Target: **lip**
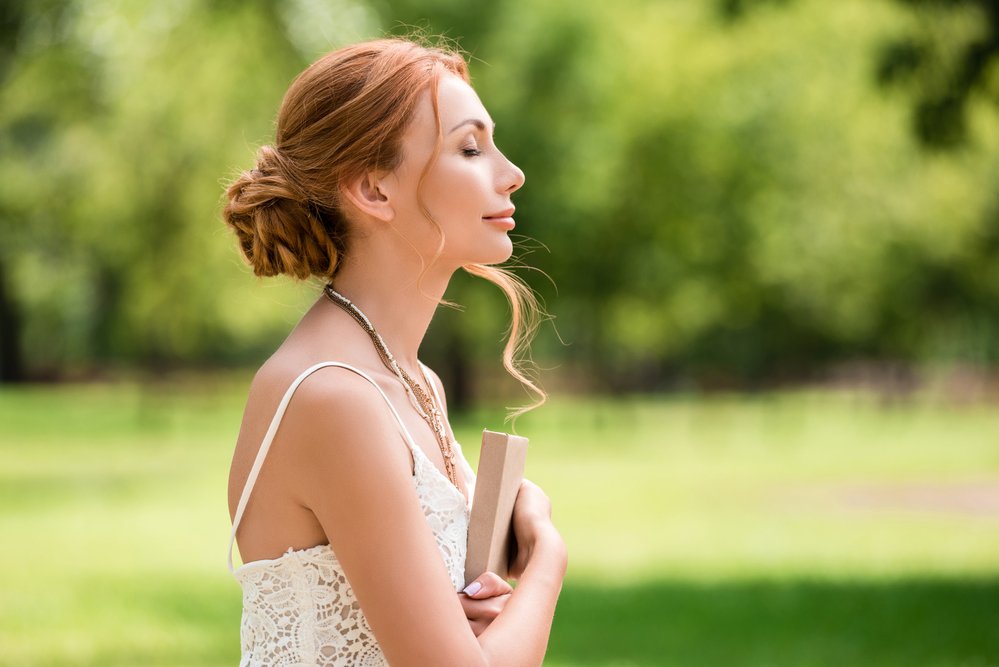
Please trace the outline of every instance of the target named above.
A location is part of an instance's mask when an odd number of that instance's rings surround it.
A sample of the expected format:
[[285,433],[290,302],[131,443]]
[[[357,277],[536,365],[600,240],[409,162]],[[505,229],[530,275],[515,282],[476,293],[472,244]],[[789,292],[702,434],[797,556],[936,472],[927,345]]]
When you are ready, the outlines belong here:
[[509,230],[515,228],[515,222],[513,216],[515,210],[514,206],[504,210],[487,216],[483,216],[483,220]]

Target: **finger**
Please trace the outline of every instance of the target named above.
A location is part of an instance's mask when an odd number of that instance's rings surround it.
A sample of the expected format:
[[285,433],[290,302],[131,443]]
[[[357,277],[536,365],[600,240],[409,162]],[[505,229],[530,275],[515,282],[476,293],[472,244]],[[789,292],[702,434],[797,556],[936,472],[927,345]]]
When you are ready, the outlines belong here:
[[510,594],[503,595],[494,597],[483,600],[476,600],[466,597],[460,599],[465,616],[469,620],[491,621],[500,615],[510,598]]
[[478,577],[465,588],[462,592],[475,599],[483,599],[512,592],[513,589],[508,582],[494,573],[487,571]]

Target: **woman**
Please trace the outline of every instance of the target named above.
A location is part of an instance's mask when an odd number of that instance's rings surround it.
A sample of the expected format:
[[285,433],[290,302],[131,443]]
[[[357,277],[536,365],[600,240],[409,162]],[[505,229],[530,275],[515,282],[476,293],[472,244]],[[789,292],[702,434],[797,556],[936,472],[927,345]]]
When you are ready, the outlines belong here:
[[437,376],[417,360],[418,349],[451,276],[459,267],[497,283],[511,299],[515,319],[503,360],[513,374],[545,398],[512,362],[535,307],[524,287],[494,265],[513,253],[508,233],[514,226],[512,196],[525,177],[493,144],[493,123],[469,83],[466,62],[454,52],[389,38],[347,47],[324,56],[294,80],[281,105],[274,146],[260,149],[256,168],[241,175],[229,188],[224,218],[237,234],[243,252],[257,275],[317,276],[328,282],[324,292],[253,380],[231,468],[229,498],[234,536],[244,563],[235,573],[243,588],[242,665],[541,665],[566,565],[566,547],[551,521],[549,500],[535,484],[523,482],[512,518],[518,551],[510,570],[518,588],[487,572],[462,591],[468,511],[474,477],[447,423],[444,391]]

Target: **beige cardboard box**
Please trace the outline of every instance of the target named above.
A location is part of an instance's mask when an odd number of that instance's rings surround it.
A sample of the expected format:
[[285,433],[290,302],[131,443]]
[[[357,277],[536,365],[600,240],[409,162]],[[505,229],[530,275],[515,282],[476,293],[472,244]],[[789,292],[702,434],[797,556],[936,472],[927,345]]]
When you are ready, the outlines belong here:
[[469,525],[465,573],[466,585],[487,570],[507,579],[513,540],[511,522],[513,509],[521,484],[527,452],[528,440],[523,437],[484,430],[476,478],[475,488]]

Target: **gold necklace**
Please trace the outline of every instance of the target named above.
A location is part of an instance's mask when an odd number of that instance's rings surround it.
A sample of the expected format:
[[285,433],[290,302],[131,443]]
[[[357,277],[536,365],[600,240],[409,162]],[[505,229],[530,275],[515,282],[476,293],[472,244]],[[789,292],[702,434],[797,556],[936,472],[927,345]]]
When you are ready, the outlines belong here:
[[406,373],[396,361],[382,338],[362,311],[347,298],[333,289],[332,284],[327,284],[324,290],[326,296],[355,320],[368,334],[375,346],[383,363],[400,379],[410,396],[414,398],[418,413],[428,423],[436,438],[443,458],[446,474],[451,483],[458,487],[453,446],[448,436],[442,411],[429,393]]

